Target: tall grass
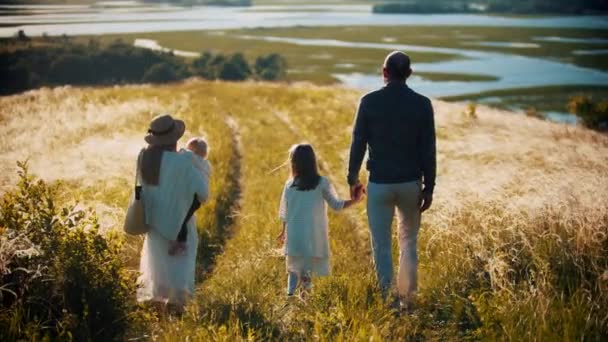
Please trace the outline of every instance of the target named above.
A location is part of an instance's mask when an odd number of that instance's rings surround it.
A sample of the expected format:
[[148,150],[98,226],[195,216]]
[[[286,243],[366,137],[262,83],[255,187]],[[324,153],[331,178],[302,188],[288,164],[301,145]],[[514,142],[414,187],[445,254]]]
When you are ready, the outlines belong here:
[[[21,143],[2,144],[3,175],[11,174],[8,159],[28,152],[33,170],[42,176],[72,185],[65,197],[79,196],[87,203],[102,203],[116,212],[108,226],[119,224],[130,184],[133,160],[151,111],[171,111],[185,119],[192,135],[206,135],[211,145],[212,179],[212,200],[202,211],[198,223],[203,235],[200,285],[195,299],[181,320],[161,321],[152,334],[158,340],[214,339],[223,340],[271,338],[276,339],[396,340],[449,339],[601,340],[607,336],[608,271],[608,137],[580,128],[568,127],[478,106],[476,117],[464,116],[466,105],[435,102],[438,143],[438,179],[434,206],[424,217],[420,236],[419,305],[412,315],[399,315],[389,310],[376,293],[364,205],[330,217],[330,230],[333,276],[315,280],[315,290],[308,302],[286,305],[284,263],[276,248],[278,198],[288,170],[271,171],[286,160],[288,146],[304,139],[314,145],[321,160],[322,172],[333,180],[341,194],[346,196],[345,174],[352,119],[359,93],[338,88],[247,83],[241,84],[192,81],[169,86],[42,90],[0,100],[1,135],[9,142],[14,135]],[[104,123],[85,123],[86,106],[104,113],[123,113],[117,134],[111,118]],[[63,139],[62,125],[53,123],[51,113],[63,111],[84,122]],[[33,137],[51,136],[59,145],[34,144],[23,136],[30,117],[42,122]],[[83,172],[56,172],[54,159],[69,161],[76,170],[91,162],[94,167]],[[105,143],[88,143],[86,152],[69,154],[91,139],[106,139]],[[134,268],[140,242],[131,241]],[[107,152],[107,144],[121,144]],[[48,106],[28,104],[49,101]],[[127,103],[136,111],[123,110]],[[105,157],[108,165],[96,164]]]

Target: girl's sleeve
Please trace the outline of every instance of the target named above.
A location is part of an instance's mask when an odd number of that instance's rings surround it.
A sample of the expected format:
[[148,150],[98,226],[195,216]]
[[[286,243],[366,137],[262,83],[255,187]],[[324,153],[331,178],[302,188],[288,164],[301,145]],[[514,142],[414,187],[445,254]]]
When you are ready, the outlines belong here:
[[333,210],[338,211],[342,210],[344,207],[345,201],[339,198],[335,189],[331,183],[326,178],[322,178],[321,182],[322,190],[323,197],[327,203]]
[[288,183],[286,183],[283,190],[281,197],[279,209],[279,218],[282,222],[286,222],[287,210],[287,197]]

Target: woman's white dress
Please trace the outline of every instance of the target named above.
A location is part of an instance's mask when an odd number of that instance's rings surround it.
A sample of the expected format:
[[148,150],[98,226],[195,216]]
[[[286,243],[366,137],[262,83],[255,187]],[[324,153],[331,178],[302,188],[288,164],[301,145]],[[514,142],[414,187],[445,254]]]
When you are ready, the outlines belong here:
[[315,189],[307,191],[301,191],[293,186],[293,179],[288,180],[285,185],[281,199],[279,214],[280,219],[286,223],[286,234],[285,253],[288,272],[293,272],[300,275],[308,272],[321,276],[330,274],[329,258],[330,254],[329,247],[327,209],[326,203],[333,209],[337,211],[342,210],[344,206],[344,201],[339,199],[335,190],[327,178],[321,177],[319,184]]
[[141,255],[139,285],[137,296],[139,301],[155,301],[178,304],[183,304],[194,293],[195,277],[195,269],[198,240],[198,236],[194,216],[189,220],[185,254],[172,256],[168,254],[170,242],[176,239],[195,195],[202,204],[208,199],[208,180],[194,166],[191,159],[183,155],[173,152],[164,152],[162,158],[158,185],[150,185],[142,184],[142,196],[144,203],[147,223],[153,228],[146,234]]

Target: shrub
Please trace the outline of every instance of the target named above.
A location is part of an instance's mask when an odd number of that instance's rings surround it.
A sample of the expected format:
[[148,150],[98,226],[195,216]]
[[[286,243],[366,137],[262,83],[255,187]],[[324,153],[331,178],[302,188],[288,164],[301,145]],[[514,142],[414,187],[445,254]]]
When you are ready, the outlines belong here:
[[89,84],[93,82],[95,78],[95,68],[92,62],[83,55],[68,54],[59,57],[50,65],[49,74],[49,82],[56,84]]
[[32,81],[32,77],[27,67],[20,63],[13,65],[4,65],[0,66],[0,93],[10,93],[17,92],[29,89],[31,86]]
[[30,39],[25,33],[23,30],[18,30],[18,31],[15,35],[17,40],[20,41],[29,41]]
[[[85,44],[74,43],[67,36],[63,38],[39,38],[47,43],[42,47],[34,45],[14,50],[10,49],[0,52],[0,94],[10,94],[46,85],[62,85],[66,84],[85,85],[150,82],[155,83],[176,81],[195,75],[212,80],[218,79],[238,81],[252,77],[252,68],[241,52],[228,57],[222,54],[204,53],[191,63],[170,53],[160,52],[136,47],[118,40],[106,45],[93,38]],[[285,60],[277,53],[259,59],[259,64],[256,68],[257,75],[260,79],[269,80],[284,78],[286,65]],[[7,44],[30,44],[20,42],[16,37],[5,40]]]
[[415,2],[391,2],[375,4],[371,10],[375,13],[455,13],[453,12],[464,13],[469,11],[468,6],[466,1],[458,2],[450,1],[437,1],[433,2],[423,1],[419,1]]
[[244,80],[248,78],[252,74],[251,69],[243,54],[241,53],[235,53],[223,64],[219,74],[219,78],[223,80],[238,81]]
[[99,234],[96,216],[89,210],[81,210],[78,206],[56,207],[54,190],[41,180],[36,180],[28,174],[27,165],[18,162],[20,181],[14,190],[5,194],[0,203],[0,238],[2,242],[0,249],[0,301],[0,340],[37,339],[114,340],[124,338],[128,327],[135,329],[140,326],[141,312],[135,300],[135,278],[125,270],[121,255],[122,240],[119,235],[110,233],[105,236]]
[[568,104],[569,111],[580,118],[585,126],[594,129],[604,130],[608,129],[608,100],[605,100],[595,103],[590,96],[580,95],[571,98]]
[[478,116],[477,115],[477,104],[473,102],[469,102],[467,105],[467,108],[465,112],[463,113],[466,118],[469,119],[476,120]]
[[178,79],[178,75],[175,66],[171,64],[166,62],[165,62],[155,64],[148,69],[144,74],[142,80],[143,82],[152,83],[160,83],[174,81]]
[[228,59],[222,54],[218,54],[214,55],[210,52],[203,52],[200,57],[194,60],[192,66],[194,74],[208,80],[214,80],[220,78],[221,73]]
[[534,107],[530,107],[526,109],[525,109],[524,113],[526,116],[535,118],[540,119],[545,119],[545,117],[542,112],[540,112]]
[[278,54],[274,53],[266,56],[261,56],[256,59],[255,65],[254,69],[256,74],[259,79],[266,80],[277,80],[284,79],[286,75],[287,65],[285,58]]

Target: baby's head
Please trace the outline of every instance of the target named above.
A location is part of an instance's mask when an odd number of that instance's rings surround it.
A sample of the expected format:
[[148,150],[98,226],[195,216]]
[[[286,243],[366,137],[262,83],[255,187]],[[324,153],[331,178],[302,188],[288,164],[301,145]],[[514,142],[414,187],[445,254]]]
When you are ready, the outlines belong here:
[[197,155],[203,158],[207,158],[208,152],[208,145],[206,141],[202,138],[191,138],[187,143],[187,149],[191,151]]

